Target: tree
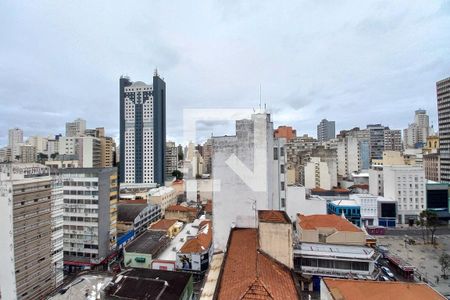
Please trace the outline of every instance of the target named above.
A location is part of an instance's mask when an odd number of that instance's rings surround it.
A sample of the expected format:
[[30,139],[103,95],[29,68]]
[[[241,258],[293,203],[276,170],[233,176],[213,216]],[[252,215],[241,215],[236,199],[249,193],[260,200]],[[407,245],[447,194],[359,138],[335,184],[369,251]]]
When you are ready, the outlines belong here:
[[427,227],[429,228],[431,235],[431,242],[434,246],[435,242],[435,238],[434,238],[436,230],[439,225],[439,221],[438,217],[436,213],[431,211],[426,211],[428,212],[426,221],[427,223]]
[[445,279],[447,279],[447,272],[450,266],[450,255],[449,255],[445,252],[443,252],[439,258],[439,262],[441,266],[442,276]]
[[426,232],[425,225],[425,215],[423,210],[419,215],[419,219],[417,220],[416,221],[416,225],[420,227],[421,228],[423,243],[426,244],[425,235],[425,230]]
[[176,180],[182,180],[183,178],[183,174],[182,172],[178,170],[174,170],[171,175],[174,177],[176,177]]

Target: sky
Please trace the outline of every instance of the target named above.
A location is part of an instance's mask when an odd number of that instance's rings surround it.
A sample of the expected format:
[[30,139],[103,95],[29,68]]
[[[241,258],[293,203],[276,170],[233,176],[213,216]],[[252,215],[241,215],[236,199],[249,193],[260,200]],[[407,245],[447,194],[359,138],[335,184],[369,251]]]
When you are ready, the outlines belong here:
[[[363,127],[371,123],[380,123],[395,129],[403,129],[414,120],[414,110],[422,108],[427,110],[433,123],[437,129],[436,81],[450,76],[450,1],[439,0],[355,1],[316,0],[312,1],[96,1],[16,1],[2,0],[0,4],[0,146],[7,144],[8,128],[22,127],[25,136],[64,134],[65,123],[80,117],[86,119],[89,128],[105,127],[107,134],[117,138],[119,130],[119,77],[126,74],[134,81],[151,82],[155,67],[167,84],[167,138],[183,143],[183,109],[258,108],[260,100],[267,106],[275,125],[291,125],[301,134],[316,135],[316,125],[324,118],[335,120],[337,130]],[[212,135],[234,134],[233,122],[199,122],[197,135],[200,140]]]

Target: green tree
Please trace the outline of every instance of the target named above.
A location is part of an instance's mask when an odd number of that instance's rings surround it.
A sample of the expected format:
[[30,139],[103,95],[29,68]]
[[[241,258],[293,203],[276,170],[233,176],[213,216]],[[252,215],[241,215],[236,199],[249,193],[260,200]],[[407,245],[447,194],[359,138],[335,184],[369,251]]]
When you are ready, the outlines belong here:
[[177,178],[175,179],[177,180],[182,180],[183,178],[183,174],[182,172],[178,170],[174,170],[172,173],[172,176]]
[[425,233],[426,230],[425,225],[425,215],[423,210],[419,215],[419,219],[417,220],[416,221],[416,225],[420,227],[421,228],[423,243],[426,244]]
[[449,255],[445,252],[443,252],[439,258],[439,264],[441,265],[442,277],[445,279],[447,279],[447,272],[450,266],[450,255]]

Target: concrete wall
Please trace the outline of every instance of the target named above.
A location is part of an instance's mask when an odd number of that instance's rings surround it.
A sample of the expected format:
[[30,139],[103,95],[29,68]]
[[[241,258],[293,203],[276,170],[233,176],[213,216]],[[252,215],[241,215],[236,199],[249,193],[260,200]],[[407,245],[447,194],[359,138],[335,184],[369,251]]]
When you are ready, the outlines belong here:
[[259,225],[259,238],[260,248],[267,253],[273,258],[277,260],[290,268],[294,267],[293,266],[293,259],[292,236],[292,228],[291,224],[272,223],[260,222]]
[[326,238],[326,242],[332,244],[341,244],[360,245],[365,245],[365,234],[362,232],[337,231]]
[[293,222],[297,219],[297,214],[309,215],[318,214],[327,214],[326,200],[318,196],[312,196],[306,199],[306,188],[301,186],[288,186],[287,189],[286,208],[286,212]]
[[252,114],[252,120],[240,120],[236,122],[236,136],[213,137],[212,179],[218,181],[219,187],[213,191],[213,223],[215,248],[225,250],[230,230],[234,226],[255,228],[257,224],[257,210],[270,209],[272,205],[273,181],[272,177],[273,169],[272,163],[273,157],[273,125],[268,114]]

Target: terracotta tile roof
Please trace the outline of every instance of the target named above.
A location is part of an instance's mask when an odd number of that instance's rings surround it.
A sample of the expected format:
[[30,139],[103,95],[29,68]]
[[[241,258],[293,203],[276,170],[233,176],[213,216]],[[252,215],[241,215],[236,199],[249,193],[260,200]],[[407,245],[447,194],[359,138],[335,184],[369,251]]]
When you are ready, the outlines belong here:
[[369,185],[367,184],[357,184],[353,185],[350,187],[351,189],[356,188],[364,189],[368,190],[369,189]]
[[352,280],[340,279],[324,278],[323,280],[334,299],[341,300],[358,300],[362,299],[369,300],[384,299],[407,300],[435,300],[447,299],[425,283],[395,282],[369,281]]
[[362,230],[356,226],[346,219],[336,215],[307,215],[298,214],[299,226],[303,229],[311,230],[319,228],[334,228],[339,231],[362,232]]
[[127,199],[129,200],[124,200],[120,199],[119,202],[119,204],[147,204],[147,200],[145,199],[139,199],[131,200]]
[[199,231],[196,237],[185,242],[183,246],[178,250],[182,253],[199,253],[209,249],[212,243],[212,234],[211,221],[207,220],[201,222],[199,227],[200,227]]
[[259,222],[278,223],[292,224],[291,223],[291,221],[285,211],[271,210],[259,210],[258,213]]
[[224,261],[222,275],[219,283],[218,300],[251,299],[269,299],[273,300],[298,299],[299,297],[294,280],[289,269],[258,250],[258,238],[256,229],[240,229],[238,228],[231,231],[228,250]]
[[162,219],[152,224],[150,227],[151,230],[167,230],[177,222],[179,221],[175,219]]
[[197,209],[192,207],[190,207],[179,205],[172,205],[168,207],[167,206],[166,211],[172,211],[189,212],[197,212]]
[[311,189],[311,192],[324,192],[329,191],[318,187],[315,188]]
[[349,193],[349,190],[344,188],[336,188],[336,187],[331,190],[338,193]]

